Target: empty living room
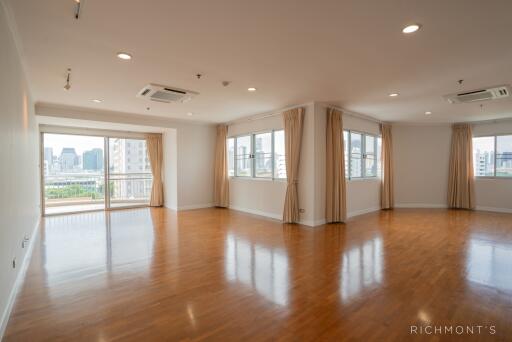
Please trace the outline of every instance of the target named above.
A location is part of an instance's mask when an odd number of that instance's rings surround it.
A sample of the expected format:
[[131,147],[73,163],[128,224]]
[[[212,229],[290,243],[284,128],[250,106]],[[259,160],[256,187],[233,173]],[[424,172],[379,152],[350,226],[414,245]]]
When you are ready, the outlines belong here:
[[74,341],[512,341],[512,0],[321,0],[317,1],[175,0],[0,0],[0,341]]

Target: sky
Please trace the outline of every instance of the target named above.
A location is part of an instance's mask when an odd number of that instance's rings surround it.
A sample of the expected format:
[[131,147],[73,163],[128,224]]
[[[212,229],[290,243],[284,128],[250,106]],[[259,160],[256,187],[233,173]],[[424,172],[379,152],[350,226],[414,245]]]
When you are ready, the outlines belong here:
[[[480,149],[481,152],[490,151],[494,151],[494,137],[478,137],[473,139],[473,145],[474,149]],[[507,136],[498,136],[497,145],[498,149],[498,153],[507,152],[512,152],[512,134]]]
[[68,147],[75,148],[75,150],[78,155],[82,155],[84,151],[90,150],[94,148],[104,148],[104,138],[102,137],[81,136],[75,135],[53,134],[44,133],[44,147],[49,147],[53,148],[53,156],[60,156],[61,152],[64,147]]

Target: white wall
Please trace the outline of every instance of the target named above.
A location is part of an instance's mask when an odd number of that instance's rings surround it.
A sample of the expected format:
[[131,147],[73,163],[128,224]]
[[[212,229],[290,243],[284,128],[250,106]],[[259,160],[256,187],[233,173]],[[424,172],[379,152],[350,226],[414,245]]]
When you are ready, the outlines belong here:
[[[195,123],[171,120],[165,118],[150,116],[63,106],[44,104],[36,104],[36,115],[47,117],[97,122],[169,128],[164,134],[164,144],[172,149],[166,151],[164,145],[164,164],[169,165],[176,163],[177,170],[176,175],[168,174],[164,169],[164,182],[166,177],[173,181],[169,184],[163,184],[167,187],[164,194],[170,195],[173,190],[167,186],[171,184],[177,187],[176,201],[174,203],[171,197],[164,205],[181,210],[213,206],[213,179],[214,149],[216,133],[215,126],[210,124]],[[168,153],[175,153],[176,161]],[[175,149],[171,147],[175,140]],[[173,137],[172,129],[176,131]]]
[[434,126],[397,124],[392,126],[393,148],[394,185],[395,204],[398,207],[447,207],[447,194],[449,159],[451,135],[451,127],[447,125],[432,125]]
[[[6,14],[0,2],[0,144],[0,187],[1,191],[0,202],[0,330],[0,340],[4,331],[9,311],[14,299],[14,292],[16,280],[19,275],[28,248],[22,248],[22,242],[25,236],[33,240],[40,214],[39,181],[38,163],[39,159],[39,144],[38,133],[34,115],[34,108],[14,40],[7,22]],[[12,258],[16,258],[16,269],[12,268]]]
[[164,154],[163,167],[164,197],[165,207],[175,210],[179,209],[178,208],[177,184],[178,170],[177,145],[177,133],[175,129],[168,129],[162,134],[163,138],[163,148]]

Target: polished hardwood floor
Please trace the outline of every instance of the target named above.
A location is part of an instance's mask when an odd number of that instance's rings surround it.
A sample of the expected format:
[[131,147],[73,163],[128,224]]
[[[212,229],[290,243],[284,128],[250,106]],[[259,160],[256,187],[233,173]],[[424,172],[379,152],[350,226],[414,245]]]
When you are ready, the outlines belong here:
[[[166,209],[144,209],[89,213],[45,218],[35,246],[25,281],[19,293],[4,337],[5,341],[251,341],[430,340],[512,340],[512,214],[425,209],[401,209],[373,213],[353,218],[347,223],[310,228],[298,225],[283,225],[278,222],[229,210],[211,208],[177,213]],[[432,330],[442,326],[442,334]]]

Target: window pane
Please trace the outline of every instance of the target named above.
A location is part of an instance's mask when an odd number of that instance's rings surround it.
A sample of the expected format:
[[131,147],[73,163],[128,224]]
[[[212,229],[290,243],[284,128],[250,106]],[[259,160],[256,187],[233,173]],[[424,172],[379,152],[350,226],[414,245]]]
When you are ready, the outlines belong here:
[[473,139],[473,156],[474,172],[475,176],[494,176],[494,137],[477,137]]
[[508,135],[506,136],[497,136],[496,147],[496,177],[512,177],[512,135]]
[[234,157],[235,153],[234,148],[235,150],[234,143],[234,138],[228,138],[227,141],[228,164],[228,175],[230,176],[234,176]]
[[358,133],[351,132],[350,136],[351,144],[350,148],[351,148],[350,154],[351,158],[350,172],[351,178],[356,178],[362,176],[361,164],[362,152],[361,147],[362,149],[362,135]]
[[252,168],[251,149],[252,145],[251,140],[251,136],[242,136],[236,138],[236,143],[237,147],[236,156],[237,176],[246,177],[252,177]]
[[261,177],[272,178],[272,132],[267,133],[255,134],[255,177]]
[[150,164],[147,154],[146,140],[136,139],[109,138],[109,181],[110,203],[110,207],[122,207],[148,204],[150,199],[152,184],[152,176]]
[[375,142],[375,137],[370,135],[365,135],[365,176],[368,177],[375,177],[376,175],[376,169]]
[[274,178],[280,178],[285,179],[286,177],[285,148],[285,139],[284,130],[274,131]]
[[382,141],[381,137],[378,137],[377,140],[377,149],[376,153],[377,157],[377,176],[381,177],[382,175],[382,154],[381,156],[382,148]]
[[345,177],[348,178],[350,177],[349,172],[349,152],[348,154],[349,144],[348,140],[349,132],[347,131],[343,131],[344,152],[345,172]]

